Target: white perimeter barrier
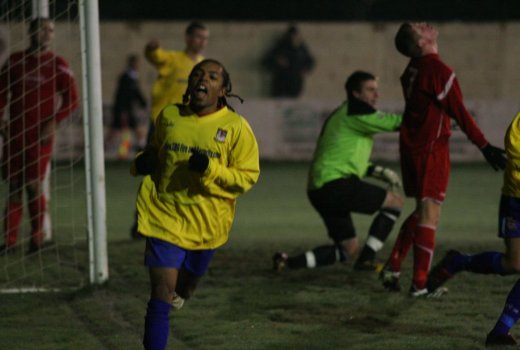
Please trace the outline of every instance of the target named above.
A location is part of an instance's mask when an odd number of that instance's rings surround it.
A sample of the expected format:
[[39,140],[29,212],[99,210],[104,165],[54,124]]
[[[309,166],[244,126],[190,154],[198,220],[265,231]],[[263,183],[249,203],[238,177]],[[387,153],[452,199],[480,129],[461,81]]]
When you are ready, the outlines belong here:
[[[323,123],[329,114],[342,102],[340,101],[289,99],[248,99],[241,106],[235,99],[229,100],[239,114],[244,115],[251,125],[259,143],[261,158],[267,160],[309,160],[312,156],[315,145]],[[503,147],[503,137],[508,126],[513,117],[520,109],[520,102],[504,101],[466,101],[466,105],[489,141],[497,146]],[[83,138],[81,128],[81,120],[71,126],[59,130],[55,156],[58,160],[67,159],[82,151]],[[455,127],[451,140],[451,161],[483,161],[483,157],[475,146],[467,140],[464,134]],[[375,136],[373,159],[393,161],[398,160],[398,138],[397,133],[388,133]],[[398,113],[402,111],[402,101],[381,101],[378,106],[381,110]],[[107,159],[113,158],[116,153],[107,149],[106,154]],[[109,122],[111,116],[105,115],[105,130]],[[110,111],[107,105],[105,111]]]
[[[313,151],[323,123],[329,114],[342,102],[340,101],[306,100],[280,100],[264,99],[262,100],[248,100],[242,105],[236,105],[236,110],[247,118],[251,125],[258,140],[262,159],[277,160],[309,160],[312,156]],[[489,141],[498,146],[503,147],[503,137],[508,126],[513,117],[520,109],[520,102],[487,102],[467,101],[466,105],[475,118],[477,123]],[[451,140],[451,160],[456,161],[467,161],[484,160],[481,154],[462,132],[455,127]],[[386,133],[375,136],[373,159],[387,160],[391,161],[398,160],[398,133]],[[402,112],[402,101],[381,101],[378,106],[381,110],[398,113]]]

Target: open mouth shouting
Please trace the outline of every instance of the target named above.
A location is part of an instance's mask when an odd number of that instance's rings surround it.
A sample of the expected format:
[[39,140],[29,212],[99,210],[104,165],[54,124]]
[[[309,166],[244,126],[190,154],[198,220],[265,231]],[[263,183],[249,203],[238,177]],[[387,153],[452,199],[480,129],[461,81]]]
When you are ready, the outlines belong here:
[[200,84],[193,89],[193,93],[194,97],[198,99],[202,99],[206,97],[208,93],[208,87],[202,84]]

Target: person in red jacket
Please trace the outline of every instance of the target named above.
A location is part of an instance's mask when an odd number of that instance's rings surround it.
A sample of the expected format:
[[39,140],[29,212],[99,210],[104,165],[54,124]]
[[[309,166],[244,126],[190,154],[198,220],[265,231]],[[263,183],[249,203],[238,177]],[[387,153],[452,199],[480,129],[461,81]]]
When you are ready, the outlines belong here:
[[56,125],[69,116],[78,106],[78,95],[75,80],[66,60],[50,51],[50,45],[54,37],[54,22],[47,18],[38,18],[31,21],[29,26],[30,46],[24,51],[16,52],[10,55],[0,72],[0,117],[6,137],[2,163],[2,176],[8,182],[9,190],[5,212],[5,244],[0,247],[0,253],[7,253],[15,247],[23,211],[23,192],[26,191],[31,225],[31,239],[29,253],[37,251],[41,248],[43,241],[42,227],[46,204],[45,196],[43,194],[43,180],[52,154]]
[[435,234],[440,215],[441,205],[445,198],[450,172],[449,141],[451,133],[451,122],[455,121],[471,142],[479,148],[486,159],[495,170],[504,169],[506,161],[504,150],[492,146],[487,140],[464,105],[462,94],[458,81],[453,70],[443,62],[439,56],[437,43],[438,31],[428,23],[405,23],[400,26],[395,38],[396,49],[410,60],[400,79],[405,100],[405,110],[400,131],[400,159],[405,195],[416,199],[416,208],[404,222],[387,263],[381,274],[384,286],[391,290],[399,290],[399,276],[402,262],[412,245],[414,249],[413,279],[410,291],[411,296],[432,296],[442,291],[431,291],[427,289],[427,278],[434,252]]

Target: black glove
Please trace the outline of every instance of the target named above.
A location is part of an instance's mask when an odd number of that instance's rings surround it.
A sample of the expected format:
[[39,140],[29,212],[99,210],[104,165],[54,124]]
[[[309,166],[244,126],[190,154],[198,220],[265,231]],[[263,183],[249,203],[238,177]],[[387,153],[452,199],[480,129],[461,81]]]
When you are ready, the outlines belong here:
[[135,170],[138,175],[149,175],[154,173],[158,164],[158,160],[157,156],[155,152],[149,149],[147,149],[136,157],[135,161]]
[[189,169],[200,173],[204,173],[207,168],[209,164],[209,159],[207,155],[198,151],[193,151],[192,155],[190,157],[188,162],[189,166]]
[[488,144],[481,149],[481,151],[487,161],[496,171],[500,169],[504,169],[506,165],[506,160],[505,150],[495,147],[488,143]]

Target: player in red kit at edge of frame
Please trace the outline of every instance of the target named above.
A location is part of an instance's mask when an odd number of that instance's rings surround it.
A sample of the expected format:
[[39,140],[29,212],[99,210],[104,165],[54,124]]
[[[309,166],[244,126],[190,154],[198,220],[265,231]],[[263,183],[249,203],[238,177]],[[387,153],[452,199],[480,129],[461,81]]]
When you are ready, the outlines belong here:
[[[27,196],[31,227],[31,240],[28,253],[37,252],[43,245],[43,224],[46,202],[43,192],[43,180],[52,154],[56,125],[77,109],[79,103],[75,80],[67,62],[49,49],[54,35],[54,22],[47,18],[36,18],[29,23],[30,46],[26,50],[11,54],[0,72],[0,120],[7,136],[3,151],[2,172],[3,177],[8,183],[9,191],[5,211],[5,243],[0,248],[0,255],[14,250],[16,245],[23,212],[23,193],[25,188]],[[4,121],[3,117],[6,109],[8,116]]]
[[447,290],[444,288],[434,291],[427,288],[427,280],[434,251],[435,234],[440,214],[441,205],[445,198],[450,173],[449,140],[451,133],[451,120],[455,120],[460,128],[466,135],[481,151],[488,162],[495,170],[504,169],[506,161],[504,150],[492,146],[487,140],[464,105],[462,94],[458,81],[453,70],[439,59],[437,42],[438,31],[428,23],[405,23],[400,26],[395,38],[395,46],[400,53],[411,59],[400,79],[405,99],[405,110],[400,131],[400,160],[405,194],[416,199],[416,208],[403,223],[390,256],[381,274],[384,286],[390,290],[400,291],[399,280],[401,265],[409,250],[413,245],[413,277],[409,295],[414,297],[429,296],[438,296]]

